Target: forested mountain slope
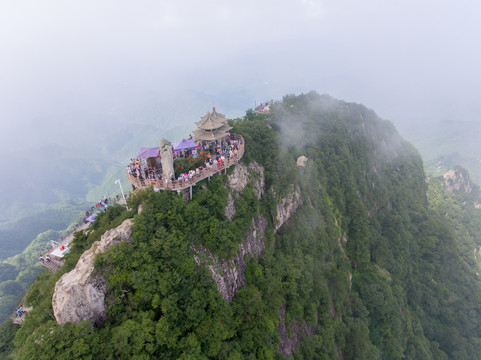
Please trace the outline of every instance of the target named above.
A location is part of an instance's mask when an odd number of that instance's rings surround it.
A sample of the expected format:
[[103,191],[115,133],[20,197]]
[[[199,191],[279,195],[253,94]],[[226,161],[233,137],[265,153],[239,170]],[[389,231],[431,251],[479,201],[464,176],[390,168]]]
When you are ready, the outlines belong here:
[[[422,161],[417,151],[399,136],[392,125],[361,105],[340,101],[313,93],[287,97],[273,106],[271,115],[260,115],[248,112],[245,118],[232,121],[233,131],[244,136],[246,151],[242,161],[250,170],[250,183],[236,191],[228,183],[228,176],[217,176],[194,187],[193,200],[187,203],[175,193],[138,192],[130,201],[131,212],[117,206],[98,217],[91,232],[77,235],[65,266],[56,274],[42,272],[26,300],[34,307],[19,330],[4,323],[0,347],[10,353],[13,335],[13,359],[147,359],[151,358],[178,359],[475,359],[481,358],[481,293],[475,249],[479,249],[479,213],[471,194],[446,193],[441,179],[425,179]],[[52,300],[55,284],[63,274],[73,269],[80,255],[107,230],[118,226],[128,217],[133,217],[132,238],[112,247],[96,258],[94,275],[105,280],[106,319],[91,328],[88,320],[60,325],[55,321]],[[245,249],[252,234],[261,244],[258,250],[245,252],[246,269],[228,268],[244,279],[235,287],[232,299],[225,300],[218,288],[220,279],[228,276],[216,264],[233,262],[240,250]],[[305,167],[295,165],[300,155],[308,157]]]

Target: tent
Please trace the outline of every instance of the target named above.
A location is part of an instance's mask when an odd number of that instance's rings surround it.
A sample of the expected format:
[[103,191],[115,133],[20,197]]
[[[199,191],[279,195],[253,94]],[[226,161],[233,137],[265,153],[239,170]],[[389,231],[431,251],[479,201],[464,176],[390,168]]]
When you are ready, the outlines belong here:
[[137,156],[137,158],[145,158],[156,157],[159,155],[160,147],[141,147]]
[[94,222],[96,217],[97,217],[97,214],[93,214],[86,219],[87,222],[92,222],[90,223]]
[[50,255],[57,258],[61,258],[66,254],[70,252],[70,249],[66,246],[62,245],[50,253]]
[[184,149],[194,149],[197,147],[193,139],[182,139],[182,141],[178,142],[174,142],[172,143],[174,151],[178,151]]

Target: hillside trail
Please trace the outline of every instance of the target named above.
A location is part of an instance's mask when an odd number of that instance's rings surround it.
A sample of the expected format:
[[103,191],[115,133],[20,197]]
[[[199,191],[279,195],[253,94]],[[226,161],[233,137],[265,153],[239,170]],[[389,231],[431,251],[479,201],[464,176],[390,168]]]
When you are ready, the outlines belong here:
[[39,260],[43,266],[55,272],[63,265],[64,261],[54,256],[53,252],[55,252],[58,248],[63,247],[69,248],[74,238],[76,232],[86,230],[90,225],[90,223],[84,223],[78,227],[63,239],[59,242],[57,242],[58,246],[53,249],[49,249],[45,254],[40,256]]
[[58,246],[63,246],[71,244],[74,238],[74,234],[79,231],[83,231],[89,227],[91,223],[84,223],[76,229],[59,243],[60,245]]

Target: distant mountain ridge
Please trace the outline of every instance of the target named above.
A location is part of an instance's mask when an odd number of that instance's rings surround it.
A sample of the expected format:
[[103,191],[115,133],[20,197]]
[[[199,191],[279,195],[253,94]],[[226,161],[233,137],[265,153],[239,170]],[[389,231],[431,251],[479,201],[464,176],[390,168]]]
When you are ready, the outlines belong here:
[[441,121],[431,124],[418,124],[414,127],[408,128],[403,131],[406,137],[418,148],[422,155],[425,162],[426,171],[431,174],[438,176],[457,165],[465,167],[469,172],[474,182],[481,186],[481,123],[475,120],[465,121],[461,119],[455,121]]

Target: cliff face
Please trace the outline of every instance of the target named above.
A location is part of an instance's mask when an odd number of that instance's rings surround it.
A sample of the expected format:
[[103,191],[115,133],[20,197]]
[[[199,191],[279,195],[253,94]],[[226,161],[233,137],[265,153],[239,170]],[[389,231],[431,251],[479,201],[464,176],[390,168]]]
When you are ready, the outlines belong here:
[[257,198],[260,199],[264,193],[265,182],[264,173],[264,167],[254,161],[249,164],[248,167],[240,163],[235,166],[232,174],[228,176],[227,183],[227,187],[232,190],[239,192],[245,188],[249,182],[254,182],[254,187],[253,191]]
[[199,248],[191,247],[194,253],[194,257],[197,264],[207,266],[211,273],[212,277],[216,283],[219,291],[222,295],[224,299],[230,302],[233,298],[238,289],[246,284],[245,271],[247,266],[246,259],[250,257],[257,258],[262,255],[265,246],[264,239],[265,232],[267,225],[267,218],[262,215],[252,220],[252,225],[248,230],[244,238],[239,250],[234,257],[230,259],[220,260],[216,257],[206,248]]
[[113,245],[115,245],[124,240],[130,239],[132,222],[132,219],[127,219],[118,227],[108,231],[102,236],[100,241],[96,241],[91,248],[82,254],[75,268],[62,276],[55,286],[55,291],[52,300],[52,305],[55,318],[60,325],[69,322],[77,323],[80,321],[89,319],[92,324],[102,324],[106,319],[104,302],[106,289],[106,280],[100,276],[94,274],[94,262],[96,255],[103,252]]
[[447,187],[448,192],[458,191],[462,191],[468,193],[472,192],[473,188],[468,172],[464,168],[456,167],[446,172],[443,176],[444,181]]
[[228,203],[225,209],[225,216],[231,220],[235,217],[236,213],[234,204],[235,198],[237,198],[242,190],[244,190],[248,183],[253,182],[253,194],[259,199],[263,196],[265,187],[264,168],[253,160],[248,167],[243,164],[236,164],[231,175],[228,176],[227,183],[227,188],[233,191],[229,192]]
[[275,232],[284,224],[285,224],[290,217],[294,214],[298,207],[302,204],[300,187],[292,185],[289,194],[278,202],[276,209],[277,213],[275,219],[275,224],[274,228]]
[[277,329],[280,335],[279,346],[280,350],[284,356],[292,356],[297,349],[297,345],[301,340],[303,336],[308,337],[314,335],[315,331],[315,327],[309,325],[303,320],[297,320],[292,322],[288,324],[286,320],[286,308],[282,306],[279,310],[279,314],[280,320],[279,325]]
[[[230,302],[233,298],[238,289],[246,284],[245,271],[247,266],[246,261],[246,257],[250,257],[257,258],[262,255],[265,245],[264,237],[268,222],[266,215],[260,215],[252,219],[252,224],[245,235],[243,241],[240,245],[240,249],[232,259],[218,260],[207,248],[199,248],[191,247],[197,264],[204,265],[208,267],[217,286],[224,299]],[[232,174],[228,176],[226,187],[231,190],[228,196],[228,203],[225,209],[225,216],[231,220],[236,216],[234,200],[240,196],[240,192],[245,189],[248,183],[253,182],[253,193],[259,200],[264,195],[265,187],[264,168],[253,160],[248,167],[242,164],[236,165]],[[300,204],[302,203],[300,189],[292,184],[291,191],[286,197],[281,199],[277,207],[277,214],[275,220],[275,229],[276,231],[293,215]]]

